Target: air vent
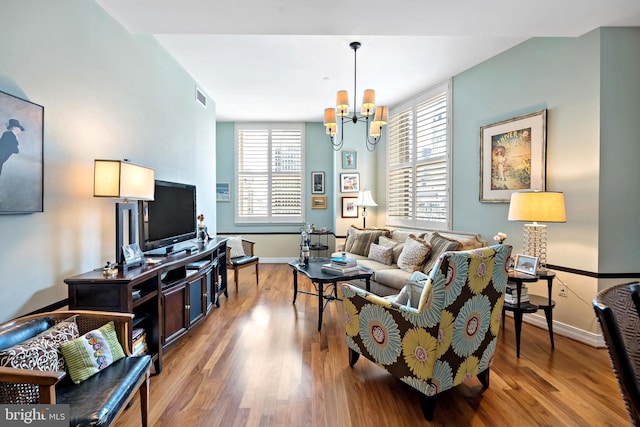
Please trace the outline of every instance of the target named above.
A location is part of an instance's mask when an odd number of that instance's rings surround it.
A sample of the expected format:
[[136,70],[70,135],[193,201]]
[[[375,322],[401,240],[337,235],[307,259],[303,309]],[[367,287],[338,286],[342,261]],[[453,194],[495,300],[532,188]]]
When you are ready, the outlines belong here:
[[196,88],[196,99],[202,106],[206,108],[207,102],[207,98],[205,94],[197,87]]

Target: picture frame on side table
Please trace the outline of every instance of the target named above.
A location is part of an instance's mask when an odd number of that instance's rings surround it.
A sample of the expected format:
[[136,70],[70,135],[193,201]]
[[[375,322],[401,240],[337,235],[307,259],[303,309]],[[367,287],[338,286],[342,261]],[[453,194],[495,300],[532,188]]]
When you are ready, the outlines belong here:
[[531,275],[536,275],[539,258],[538,257],[530,256],[529,255],[517,254],[515,264],[514,271],[519,272]]
[[312,190],[312,194],[325,194],[325,172],[317,171],[313,171],[315,172],[311,172]]
[[27,100],[0,91],[0,123],[2,136],[0,138],[0,214],[19,214],[43,212],[43,179],[44,175],[43,150],[44,122],[44,107]]
[[512,192],[523,191],[545,191],[546,147],[546,109],[536,112],[480,127],[480,202],[499,203],[509,203]]
[[359,207],[355,205],[357,201],[357,197],[348,196],[346,197],[342,197],[342,218],[358,218],[359,214]]
[[230,187],[230,183],[228,182],[224,182],[220,183],[216,183],[216,202],[230,202],[231,200]]
[[327,207],[327,197],[325,196],[312,196],[311,199],[311,208],[314,209],[326,209]]
[[357,167],[357,151],[342,151],[342,169],[356,169]]
[[355,192],[359,192],[360,188],[359,183],[359,177],[360,179],[359,173],[340,173],[340,184],[341,192],[344,193]]

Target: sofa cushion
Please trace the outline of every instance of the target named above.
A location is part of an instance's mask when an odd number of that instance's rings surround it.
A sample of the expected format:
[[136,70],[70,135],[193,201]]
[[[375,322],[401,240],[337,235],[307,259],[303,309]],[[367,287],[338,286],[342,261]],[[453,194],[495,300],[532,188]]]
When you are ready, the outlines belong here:
[[403,270],[411,273],[420,270],[425,262],[431,251],[431,247],[429,243],[424,240],[413,235],[410,235],[405,242],[403,250],[398,259],[398,267]]
[[412,235],[426,240],[424,236],[425,236],[426,232],[418,230],[413,230],[395,229],[391,231],[389,237],[393,240],[401,243],[405,242],[408,237]]
[[396,263],[404,247],[404,240],[401,242],[392,239],[384,236],[380,236],[379,239],[378,244],[384,246],[393,248],[393,254],[392,263],[398,264]]
[[108,369],[102,370],[85,381],[77,385],[70,382],[65,386],[57,388],[56,394],[57,404],[70,404],[69,425],[76,426],[104,426],[111,425],[118,413],[119,409],[125,404],[127,399],[135,389],[135,387],[151,367],[151,355],[132,356],[121,359],[111,365]]
[[[73,318],[58,323],[41,333],[30,339],[0,351],[0,366],[43,371],[65,371],[65,366],[64,360],[59,351],[61,344],[72,340],[78,337],[78,328]],[[11,403],[18,404],[29,404],[37,401],[38,391],[38,385],[31,385],[0,383],[0,393],[4,396],[11,396]]]
[[461,249],[462,245],[459,241],[442,236],[437,232],[433,232],[430,237],[429,240],[432,249],[430,255],[422,269],[423,273],[429,274],[434,265],[441,254],[447,251],[455,251]]
[[365,256],[368,256],[370,245],[373,243],[377,243],[379,236],[388,236],[388,230],[375,228],[371,229],[360,229],[352,225],[349,229],[347,239],[345,245],[345,251]]
[[384,286],[398,290],[398,291],[402,289],[409,279],[412,273],[396,268],[388,268],[375,271],[373,278],[376,282],[383,284]]
[[60,348],[67,364],[72,381],[77,384],[85,380],[109,366],[114,362],[125,357],[124,352],[117,338],[115,330],[114,322],[111,321],[95,330],[90,331],[75,340],[62,344]]
[[374,278],[375,276],[375,272],[383,270],[397,270],[397,265],[387,265],[377,261],[367,258],[362,258],[357,260],[358,265],[364,268],[369,269],[374,271]]
[[373,243],[370,246],[368,258],[386,265],[391,265],[393,261],[393,248],[380,245]]

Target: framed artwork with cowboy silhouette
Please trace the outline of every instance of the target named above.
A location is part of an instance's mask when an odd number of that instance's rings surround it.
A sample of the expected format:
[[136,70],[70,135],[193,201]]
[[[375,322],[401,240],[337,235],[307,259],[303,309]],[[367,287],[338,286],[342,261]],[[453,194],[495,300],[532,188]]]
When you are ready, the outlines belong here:
[[0,214],[17,214],[43,212],[43,146],[44,124],[44,107],[13,95],[0,91],[0,123],[2,127],[0,141]]

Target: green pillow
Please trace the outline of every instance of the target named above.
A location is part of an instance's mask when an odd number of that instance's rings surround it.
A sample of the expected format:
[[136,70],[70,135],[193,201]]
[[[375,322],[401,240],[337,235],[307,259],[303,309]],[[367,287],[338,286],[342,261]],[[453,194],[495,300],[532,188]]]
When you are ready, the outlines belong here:
[[93,330],[74,340],[69,342],[64,343],[59,347],[62,353],[72,380],[76,385],[109,366],[114,362],[126,356],[117,338],[115,330],[114,321],[110,322],[95,330]]

